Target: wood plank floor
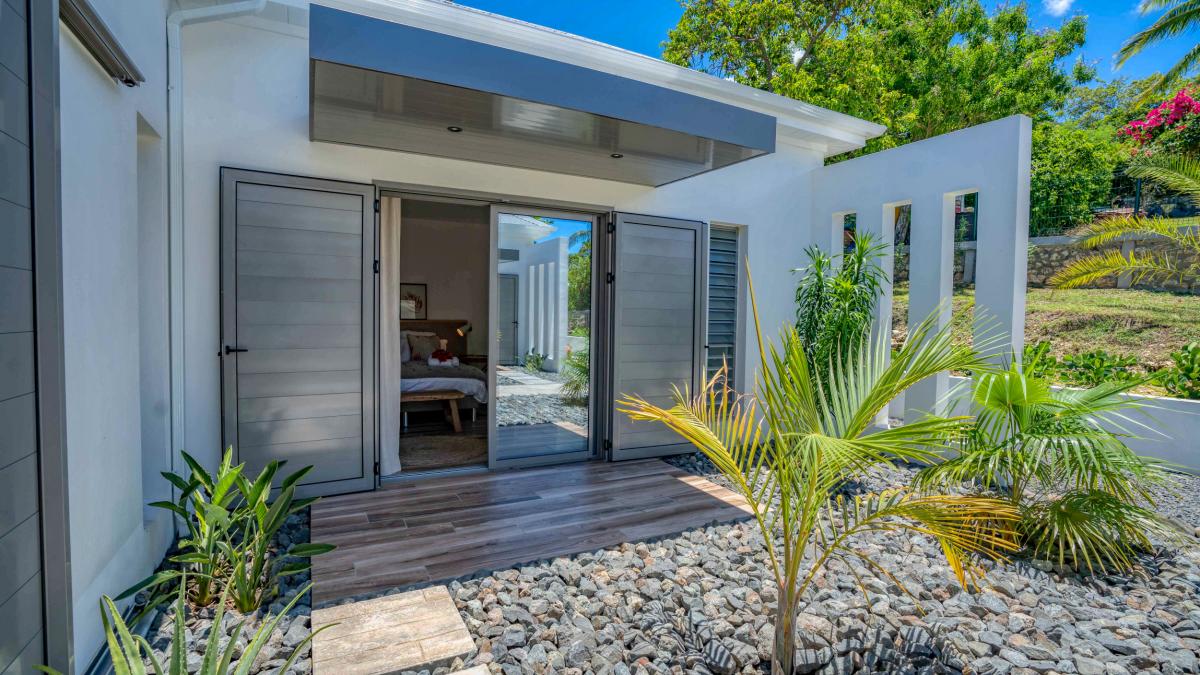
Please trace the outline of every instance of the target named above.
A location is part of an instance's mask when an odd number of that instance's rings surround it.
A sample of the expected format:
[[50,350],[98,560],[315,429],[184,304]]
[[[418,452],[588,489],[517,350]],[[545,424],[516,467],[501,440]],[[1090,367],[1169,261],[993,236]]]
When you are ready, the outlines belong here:
[[313,559],[314,602],[318,605],[349,596],[454,578],[459,576],[671,534],[717,521],[726,522],[747,517],[746,504],[733,492],[656,459],[614,463],[590,462],[526,470],[445,476],[390,485],[377,491],[322,499],[312,509],[312,541],[338,545],[337,550]]

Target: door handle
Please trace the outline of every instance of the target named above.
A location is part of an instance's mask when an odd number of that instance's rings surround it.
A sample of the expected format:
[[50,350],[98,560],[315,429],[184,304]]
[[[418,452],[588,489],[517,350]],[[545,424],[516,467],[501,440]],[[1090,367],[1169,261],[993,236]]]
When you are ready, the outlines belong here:
[[227,355],[234,353],[248,352],[249,350],[245,348],[233,347],[229,345],[224,345],[224,354]]

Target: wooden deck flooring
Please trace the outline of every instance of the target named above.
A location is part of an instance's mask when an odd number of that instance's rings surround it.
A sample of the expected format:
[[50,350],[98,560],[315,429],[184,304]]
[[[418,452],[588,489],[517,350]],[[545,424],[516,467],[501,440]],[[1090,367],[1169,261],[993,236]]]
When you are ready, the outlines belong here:
[[657,459],[615,463],[593,462],[515,471],[454,475],[391,485],[377,491],[323,499],[312,508],[312,541],[338,545],[337,551],[313,558],[314,602],[318,605],[353,595],[432,582],[551,557],[573,554],[633,541],[664,536],[717,521],[730,521],[746,517],[745,502],[733,492]]

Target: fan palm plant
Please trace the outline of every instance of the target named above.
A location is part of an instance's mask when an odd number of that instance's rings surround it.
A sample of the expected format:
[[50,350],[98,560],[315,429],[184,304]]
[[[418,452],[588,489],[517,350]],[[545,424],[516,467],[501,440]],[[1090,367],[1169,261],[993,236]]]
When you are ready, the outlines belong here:
[[916,482],[923,488],[940,488],[973,480],[984,492],[1002,494],[1021,518],[1017,528],[1022,546],[1034,557],[1093,572],[1099,569],[1129,569],[1138,550],[1150,548],[1152,537],[1174,538],[1176,529],[1144,504],[1154,505],[1151,487],[1165,480],[1163,468],[1158,462],[1136,455],[1124,442],[1130,430],[1141,424],[1126,413],[1145,404],[1122,395],[1145,380],[1110,382],[1088,389],[1053,389],[1047,381],[1033,375],[1038,365],[1029,362],[1023,367],[1012,365],[1005,371],[976,374],[972,396],[976,412],[975,422],[954,457],[921,470]]
[[[1195,30],[1200,28],[1200,3],[1195,0],[1142,0],[1138,6],[1142,14],[1165,10],[1152,25],[1132,36],[1121,48],[1117,55],[1116,64],[1120,66],[1151,45]],[[1196,44],[1165,73],[1158,76],[1145,93],[1147,96],[1168,86],[1184,77],[1200,62],[1200,44]]]
[[826,378],[817,379],[795,327],[785,328],[780,345],[764,345],[752,281],[749,289],[762,361],[755,396],[738,395],[727,389],[723,368],[697,394],[676,390],[674,406],[662,408],[636,396],[624,396],[618,406],[634,419],[661,422],[697,447],[723,473],[746,501],[761,531],[778,591],[772,673],[792,673],[795,654],[795,622],[801,601],[818,571],[834,558],[867,567],[891,578],[868,554],[850,545],[857,536],[872,532],[909,530],[935,537],[962,585],[973,584],[978,570],[969,559],[974,554],[998,557],[1013,544],[1010,524],[1017,515],[1009,503],[991,498],[929,495],[900,491],[830,500],[831,491],[846,481],[894,461],[933,459],[936,449],[962,433],[967,419],[933,416],[894,428],[873,430],[872,421],[896,396],[915,383],[944,370],[982,367],[979,357],[969,349],[953,345],[948,330],[934,331],[926,320],[888,363],[887,344],[870,345],[865,339],[844,358],[830,360]]
[[[1129,275],[1133,283],[1148,281],[1180,280],[1200,273],[1200,262],[1184,262],[1200,260],[1200,218],[1193,217],[1176,219],[1148,217],[1136,214],[1096,221],[1082,231],[1080,244],[1086,248],[1097,249],[1112,244],[1125,237],[1142,235],[1158,237],[1170,243],[1174,251],[1123,254],[1117,249],[1097,251],[1069,264],[1049,279],[1049,285],[1056,288],[1074,288],[1083,286],[1104,278],[1124,274]],[[1125,172],[1132,177],[1146,179],[1185,196],[1200,206],[1200,160],[1182,156],[1152,155],[1132,163]]]

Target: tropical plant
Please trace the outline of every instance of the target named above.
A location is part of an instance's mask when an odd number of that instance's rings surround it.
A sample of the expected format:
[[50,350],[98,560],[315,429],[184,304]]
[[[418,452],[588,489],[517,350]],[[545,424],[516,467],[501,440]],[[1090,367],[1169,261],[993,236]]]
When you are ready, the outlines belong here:
[[277,533],[289,516],[310,506],[317,498],[295,499],[295,486],[313,467],[308,466],[287,476],[280,485],[278,495],[273,501],[269,500],[274,479],[284,462],[271,461],[253,483],[240,476],[238,483],[243,501],[234,520],[240,525],[231,537],[222,542],[221,549],[229,562],[226,588],[233,606],[241,612],[253,612],[278,594],[278,578],[299,573],[312,567],[307,559],[333,550],[334,545],[315,543],[297,543],[275,556],[270,552]]
[[[1151,217],[1135,214],[1094,221],[1080,233],[1080,246],[1091,249],[1102,249],[1071,262],[1047,281],[1054,288],[1078,288],[1107,277],[1127,274],[1133,283],[1181,280],[1200,274],[1200,217],[1174,219]],[[1195,204],[1200,205],[1200,160],[1182,156],[1155,154],[1133,161],[1125,171],[1132,177],[1145,179],[1182,194]],[[1154,237],[1169,245],[1168,251],[1121,254],[1121,249],[1110,246],[1125,238],[1139,236]]]
[[286,551],[273,554],[271,550],[276,534],[290,515],[310,506],[316,498],[295,499],[295,486],[313,467],[306,467],[286,477],[275,500],[269,500],[274,479],[284,462],[271,461],[252,482],[244,476],[244,464],[233,465],[231,448],[225,452],[215,475],[208,473],[198,461],[186,452],[181,454],[191,470],[188,480],[168,471],[162,473],[181,494],[176,502],[152,502],[151,506],[168,509],[178,516],[188,528],[188,535],[180,539],[178,546],[181,552],[168,558],[171,567],[158,571],[135,584],[117,597],[119,601],[148,588],[151,594],[143,609],[143,614],[166,601],[173,594],[176,583],[189,583],[186,596],[192,604],[203,607],[212,604],[219,594],[229,594],[239,612],[253,611],[276,594],[278,578],[308,569],[308,563],[289,559],[312,557],[332,550],[334,546],[314,543],[294,544]]
[[1138,377],[1131,369],[1138,364],[1134,357],[1114,355],[1102,350],[1093,350],[1077,354],[1071,354],[1064,356],[1058,372],[1071,384],[1088,387],[1095,387],[1108,382],[1126,382]]
[[1047,341],[1040,341],[1032,345],[1026,344],[1023,348],[1022,362],[1027,371],[1031,373],[1034,377],[1048,381],[1053,381],[1058,375],[1061,365],[1058,360],[1051,352],[1052,345]]
[[1131,140],[1142,156],[1164,151],[1170,154],[1193,154],[1200,149],[1200,139],[1197,135],[1197,118],[1200,114],[1200,102],[1195,99],[1188,88],[1182,88],[1171,97],[1152,107],[1144,115],[1128,121],[1117,133]]
[[[245,621],[239,622],[233,629],[228,640],[209,639],[197,669],[191,668],[188,663],[188,648],[185,630],[185,582],[180,584],[172,620],[174,628],[170,653],[165,667],[156,657],[149,643],[143,636],[133,634],[113,600],[103,595],[99,604],[108,652],[115,675],[147,675],[146,660],[150,661],[151,671],[156,675],[248,675],[262,650],[267,644],[280,621],[311,588],[311,583],[301,589],[277,616],[267,616],[239,655],[236,645],[241,635]],[[296,645],[284,663],[276,672],[286,673],[309,642],[332,623],[315,631]],[[223,593],[213,618],[213,626],[222,626],[226,604]],[[59,671],[38,665],[37,670],[54,675],[62,675]],[[238,659],[236,669],[232,661]]]
[[853,248],[834,257],[814,246],[804,250],[810,264],[797,270],[802,276],[795,293],[796,309],[796,332],[809,362],[810,370],[819,378],[828,372],[829,364],[835,357],[848,355],[866,338],[872,324],[874,310],[887,274],[878,263],[885,248],[869,233],[855,234]]
[[1123,395],[1142,381],[1108,382],[1087,390],[1053,388],[1048,381],[1034,376],[1030,367],[1013,365],[1002,371],[976,374],[971,399],[977,412],[974,423],[952,455],[920,471],[915,484],[924,489],[939,489],[974,482],[983,493],[1000,495],[1021,518],[1017,527],[1024,550],[1033,557],[1092,572],[1102,569],[1129,569],[1137,552],[1150,547],[1154,536],[1175,537],[1174,528],[1152,510],[1155,495],[1150,487],[1166,479],[1162,466],[1156,461],[1136,455],[1125,443],[1130,428],[1138,424],[1125,413],[1146,405]]
[[1159,372],[1157,378],[1167,392],[1173,396],[1190,399],[1200,399],[1200,343],[1192,342],[1170,355],[1174,363],[1172,366]]
[[[1143,0],[1137,5],[1143,14],[1163,10],[1162,14],[1148,27],[1132,36],[1122,47],[1115,58],[1118,67],[1153,44],[1193,31],[1200,28],[1200,4],[1192,0]],[[1147,88],[1147,95],[1177,82],[1191,72],[1200,60],[1200,44],[1195,44],[1169,70],[1158,77],[1153,86]]]
[[570,352],[565,358],[562,371],[565,378],[561,385],[561,395],[571,401],[586,401],[588,395],[590,382],[590,354],[589,349],[585,348]]
[[1009,524],[1017,512],[1004,501],[976,496],[944,496],[895,491],[830,500],[830,492],[848,480],[897,461],[925,461],[935,457],[935,450],[961,434],[966,419],[931,416],[897,427],[874,431],[873,420],[895,397],[915,383],[945,370],[981,367],[981,360],[971,349],[954,345],[947,330],[934,332],[930,321],[923,322],[888,362],[887,344],[863,341],[845,346],[850,358],[829,363],[819,382],[795,327],[785,328],[779,344],[765,344],[751,281],[750,296],[761,361],[755,397],[740,395],[728,389],[723,368],[697,393],[676,389],[674,406],[662,408],[638,396],[624,395],[618,407],[633,419],[659,421],[698,448],[723,473],[748,504],[762,534],[778,594],[771,672],[793,673],[797,611],[816,574],[831,560],[842,560],[855,570],[865,567],[896,581],[870,554],[850,545],[857,536],[868,533],[906,530],[935,537],[962,585],[973,585],[979,571],[970,559],[974,554],[996,557],[1012,545]]
[[186,452],[180,454],[191,471],[187,480],[171,471],[161,473],[178,491],[177,501],[151,501],[150,506],[169,510],[180,518],[189,532],[177,542],[180,553],[167,559],[177,567],[152,574],[118,596],[118,601],[146,588],[156,591],[150,602],[145,605],[146,611],[165,601],[173,591],[174,582],[190,579],[191,584],[187,591],[189,601],[196,606],[208,606],[218,598],[220,580],[229,571],[222,545],[234,524],[234,515],[240,497],[237,487],[244,466],[232,464],[232,449],[224,455],[215,475],[210,474],[196,459]]

